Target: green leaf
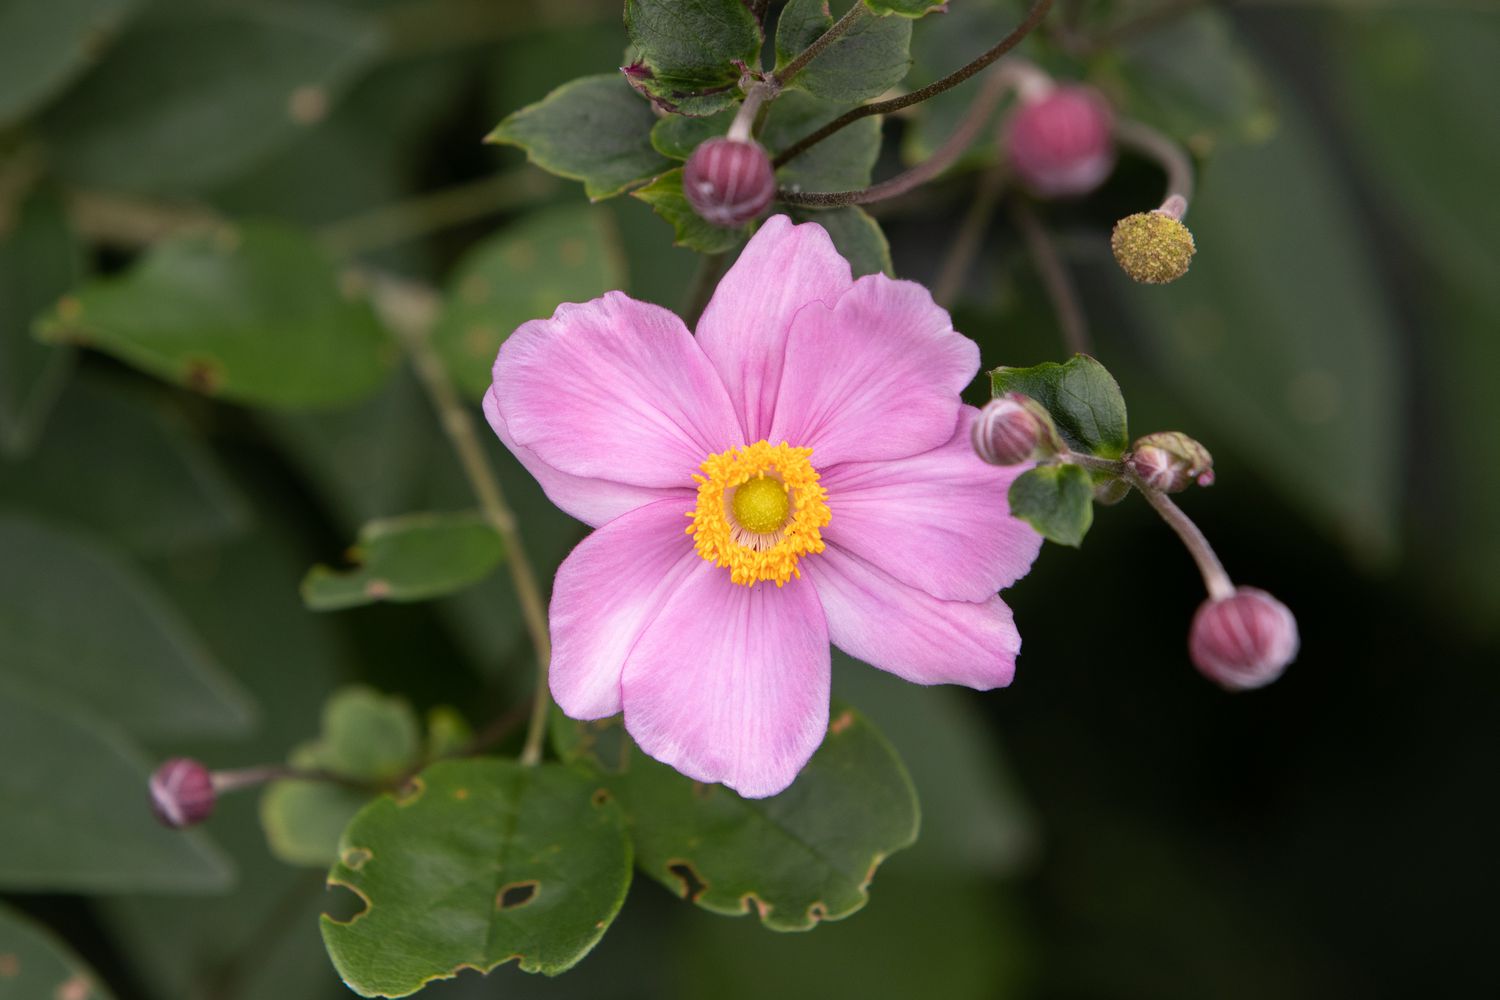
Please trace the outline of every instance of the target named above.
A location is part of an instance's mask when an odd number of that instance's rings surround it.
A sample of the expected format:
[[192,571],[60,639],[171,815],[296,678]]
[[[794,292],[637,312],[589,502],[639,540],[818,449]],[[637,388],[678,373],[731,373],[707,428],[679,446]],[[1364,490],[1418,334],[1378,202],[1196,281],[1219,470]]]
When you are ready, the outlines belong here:
[[501,344],[509,334],[526,321],[550,316],[561,302],[586,302],[625,284],[624,262],[607,224],[606,210],[570,206],[542,210],[527,217],[473,248],[460,263],[449,283],[444,309],[434,332],[434,342],[460,387],[474,399],[482,398],[492,383],[492,368]]
[[71,947],[43,926],[15,910],[0,904],[0,1000],[40,1000],[47,997],[56,1000],[113,1000],[113,995],[98,976],[76,953]]
[[935,10],[946,7],[951,0],[863,0],[867,7],[878,15],[896,14],[908,18],[919,18]]
[[[666,115],[657,120],[651,131],[651,141],[654,148],[663,155],[679,161],[686,161],[698,145],[710,138],[726,134],[735,116],[735,111],[731,109],[707,116]],[[768,115],[776,109],[776,103],[772,103]]]
[[[1491,116],[1493,95],[1500,86],[1500,64],[1488,56],[1500,42],[1500,24],[1484,10],[1367,11],[1328,21],[1327,35],[1340,37],[1333,62],[1337,107],[1350,118],[1345,133],[1354,149],[1353,167],[1366,175],[1379,195],[1377,212],[1390,214],[1416,252],[1400,261],[1399,272],[1423,278],[1410,284],[1414,314],[1422,317],[1418,353],[1430,362],[1415,365],[1424,417],[1419,453],[1427,468],[1440,469],[1444,489],[1415,488],[1410,499],[1413,528],[1409,550],[1424,567],[1423,587],[1437,606],[1467,614],[1469,622],[1492,633],[1500,622],[1500,533],[1478,527],[1489,523],[1500,484],[1500,399],[1493,389],[1493,374],[1500,366],[1500,293],[1493,278],[1500,269],[1500,205],[1494,195],[1494,179],[1500,175],[1500,135],[1493,128],[1473,126]],[[1455,526],[1475,526],[1462,531],[1463,544],[1454,545]]]
[[1117,46],[1113,61],[1098,68],[1098,83],[1121,97],[1121,105],[1128,114],[1149,122],[1182,139],[1200,156],[1208,155],[1221,141],[1263,141],[1274,129],[1275,120],[1269,90],[1254,61],[1238,43],[1227,15],[1223,11],[1201,8],[1153,25],[1150,31],[1126,33]]
[[888,856],[916,841],[920,813],[915,791],[898,756],[877,730],[853,709],[836,706],[828,734],[808,765],[786,791],[766,799],[744,799],[723,786],[699,784],[637,751],[617,718],[590,723],[560,722],[556,734],[563,757],[588,766],[619,799],[630,821],[639,866],[650,876],[703,908],[729,916],[755,912],[768,928],[785,931],[809,929],[822,920],[838,920],[863,907],[875,868]]
[[1033,468],[1013,481],[1008,494],[1011,514],[1026,521],[1047,539],[1056,543],[1076,547],[1080,545],[1092,522],[1093,485],[1088,471],[1073,463]]
[[659,174],[670,166],[652,147],[649,134],[657,119],[649,103],[641,99],[618,73],[578,78],[552,91],[547,97],[506,117],[489,135],[485,141],[522,147],[530,161],[552,173],[583,182],[587,196],[595,201],[617,195]]
[[600,939],[622,905],[630,880],[630,846],[620,808],[583,775],[560,765],[525,766],[496,758],[435,763],[417,779],[415,790],[402,797],[382,796],[359,814],[346,832],[328,882],[354,890],[366,908],[346,923],[324,916],[321,927],[329,954],[348,986],[363,996],[405,996],[468,967],[484,972],[515,958],[524,971],[558,974],[578,962]]
[[[70,230],[61,205],[48,199],[32,198],[22,204],[8,231],[0,217],[0,456],[24,454],[30,449],[66,380],[73,362],[70,348],[41,344],[32,337],[32,320],[50,306],[80,278],[83,268],[82,250]],[[6,43],[4,20],[16,15],[0,10],[0,47]],[[0,74],[6,66],[5,56],[0,52]],[[37,5],[35,10],[50,10],[52,5]],[[0,86],[0,101],[4,101],[4,88]]]
[[74,381],[63,395],[57,411],[31,454],[22,461],[0,464],[0,506],[25,509],[105,535],[132,550],[147,554],[176,551],[226,539],[246,529],[250,520],[249,506],[221,469],[212,453],[180,414],[146,392],[110,380],[84,376]]
[[137,0],[61,0],[40,4],[29,0],[0,0],[0,127],[19,120],[57,93],[69,80],[91,63],[101,38],[110,36],[133,11]]
[[[233,871],[220,852],[197,831],[171,831],[159,824],[150,813],[147,787],[151,769],[141,753],[100,716],[90,714],[75,706],[61,707],[33,697],[6,678],[0,681],[0,759],[9,763],[0,772],[0,857],[0,887],[27,891],[116,892],[192,892],[225,890],[233,880]],[[5,655],[7,668],[15,661]]]
[[287,408],[328,406],[350,402],[372,393],[386,378],[398,352],[368,305],[347,282],[342,290],[336,270],[311,240],[297,230],[258,224],[164,241],[124,275],[87,284],[42,322],[41,332],[48,340],[84,342],[157,376],[200,391],[246,403]]
[[[881,116],[868,116],[846,127],[780,167],[776,174],[780,186],[800,191],[843,191],[869,187],[881,144]],[[759,139],[768,150],[781,151],[836,118],[848,108],[796,91],[789,91],[774,101]]]
[[185,189],[203,190],[256,163],[323,117],[329,105],[377,53],[378,37],[372,21],[328,5],[265,0],[255,3],[157,3],[132,23],[82,82],[38,123],[55,168],[72,183],[180,197]]
[[1219,453],[1221,441],[1257,466],[1264,479],[1332,530],[1368,562],[1391,552],[1396,525],[1403,397],[1397,370],[1397,337],[1368,234],[1339,169],[1329,161],[1318,130],[1301,115],[1297,98],[1282,101],[1282,129],[1275,140],[1261,147],[1227,146],[1218,153],[1187,218],[1200,248],[1188,276],[1169,286],[1149,289],[1119,277],[1119,298],[1129,312],[1160,379],[1197,413],[1202,429],[1193,435]]
[[369,688],[354,686],[337,690],[324,706],[321,738],[295,749],[289,763],[301,770],[325,772],[368,787],[362,788],[325,781],[280,780],[271,784],[261,797],[260,817],[271,851],[288,864],[323,867],[335,861],[340,836],[353,817],[374,797],[374,786],[396,779],[419,764],[424,750],[418,720],[406,699],[384,696]]
[[[848,104],[859,103],[882,94],[905,78],[911,64],[910,50],[912,23],[905,17],[871,17],[866,14],[787,83],[826,100]],[[778,19],[776,38],[776,61],[778,72],[813,43],[859,0],[839,0],[831,5],[827,0],[790,0]]]
[[381,601],[408,602],[427,600],[460,590],[485,578],[504,558],[503,542],[480,513],[455,514],[422,513],[372,522],[362,527],[358,543],[349,553],[357,568],[341,572],[319,564],[309,571],[302,584],[302,596],[309,609],[321,611],[343,609]]
[[995,395],[1015,391],[1035,399],[1047,409],[1068,446],[1073,449],[1112,459],[1120,457],[1129,445],[1126,408],[1117,382],[1100,363],[1088,355],[1076,355],[1065,363],[1046,363],[1028,368],[1001,367],[991,372],[992,390]]
[[673,225],[675,233],[674,245],[686,247],[702,253],[722,253],[733,249],[745,238],[748,227],[728,228],[714,225],[697,214],[687,200],[683,190],[683,169],[677,168],[661,175],[649,184],[632,192],[632,196],[649,204],[657,214]]
[[756,64],[761,44],[760,28],[742,0],[626,0],[625,19],[631,40],[648,75],[635,75],[631,81],[665,110],[694,115],[712,114],[738,101],[738,84],[744,67]]
[[848,260],[855,277],[875,273],[894,274],[889,245],[877,221],[857,205],[829,210],[794,210],[791,214],[798,222],[814,222],[822,226],[828,233],[839,253]]
[[254,712],[247,696],[212,658],[194,632],[147,578],[106,550],[38,522],[12,515],[0,515],[0,612],[0,657],[8,681],[61,701],[88,706],[132,733],[153,737],[220,736],[245,731]]

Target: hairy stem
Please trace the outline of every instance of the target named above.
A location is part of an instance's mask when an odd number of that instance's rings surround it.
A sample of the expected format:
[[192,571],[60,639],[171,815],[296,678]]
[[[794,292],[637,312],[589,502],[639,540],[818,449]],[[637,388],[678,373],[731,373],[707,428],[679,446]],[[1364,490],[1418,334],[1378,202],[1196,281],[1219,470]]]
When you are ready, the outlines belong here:
[[990,65],[1019,44],[1043,20],[1054,0],[1035,0],[1025,19],[1009,34],[993,47],[973,61],[951,74],[916,91],[890,100],[863,105],[855,108],[789,146],[774,158],[773,165],[779,167],[808,149],[857,120],[871,115],[888,113],[922,102],[963,82]]
[[1177,143],[1160,131],[1141,122],[1125,119],[1116,122],[1113,133],[1121,146],[1136,152],[1160,165],[1166,174],[1167,188],[1163,204],[1164,209],[1171,207],[1177,210],[1169,213],[1179,220],[1185,212],[1194,192],[1194,166],[1186,151]]
[[1011,213],[1034,261],[1050,301],[1056,313],[1065,346],[1070,354],[1093,354],[1084,308],[1076,288],[1055,244],[1030,204],[1018,198],[1013,204]]
[[547,675],[551,649],[542,591],[525,550],[516,518],[506,501],[499,481],[485,454],[470,411],[461,400],[444,365],[431,344],[430,335],[438,304],[426,289],[413,288],[391,277],[376,283],[374,300],[403,344],[487,520],[506,545],[506,560],[537,658],[537,688],[520,761],[527,765],[540,762],[550,704]]
[[893,178],[864,189],[840,192],[800,192],[782,189],[777,196],[787,204],[810,207],[833,207],[871,203],[899,196],[931,180],[945,170],[967,150],[984,127],[1013,80],[1006,74],[996,73],[986,82],[986,86],[967,111],[964,119],[939,149],[925,161]]
[[855,0],[849,10],[806,48],[779,71],[772,76],[778,86],[785,86],[814,59],[868,14],[868,9],[862,0]]
[[1234,594],[1234,585],[1203,533],[1178,505],[1165,494],[1149,487],[1136,476],[1127,472],[1127,477],[1163,519],[1176,533],[1195,561],[1211,600],[1221,600]]

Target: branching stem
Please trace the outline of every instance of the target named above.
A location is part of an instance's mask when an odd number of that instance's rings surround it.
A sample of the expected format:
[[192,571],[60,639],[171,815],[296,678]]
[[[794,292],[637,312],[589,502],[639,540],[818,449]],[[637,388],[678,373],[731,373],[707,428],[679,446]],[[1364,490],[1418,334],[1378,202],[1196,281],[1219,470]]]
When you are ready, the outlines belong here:
[[785,66],[772,76],[778,87],[787,85],[800,71],[870,12],[862,0],[855,0],[846,13]]
[[1043,20],[1054,0],[1035,0],[1025,19],[1014,30],[988,51],[955,72],[927,86],[903,96],[854,108],[780,152],[773,160],[773,165],[778,167],[855,121],[871,115],[888,113],[920,103],[965,81],[993,63],[1020,43]]

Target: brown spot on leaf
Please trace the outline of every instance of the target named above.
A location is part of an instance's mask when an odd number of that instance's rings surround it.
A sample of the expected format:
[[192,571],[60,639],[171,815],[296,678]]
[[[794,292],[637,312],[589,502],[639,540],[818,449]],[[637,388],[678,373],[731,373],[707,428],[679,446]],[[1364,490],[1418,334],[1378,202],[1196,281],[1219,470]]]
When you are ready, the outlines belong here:
[[521,882],[511,883],[504,886],[498,891],[496,898],[496,905],[498,910],[512,910],[530,903],[537,895],[539,888],[539,883],[535,880],[527,880]]
[[479,274],[472,274],[462,281],[459,288],[459,294],[466,303],[473,305],[482,305],[490,298],[491,286],[487,278]]
[[808,912],[808,916],[812,922],[816,923],[821,921],[827,917],[827,910],[825,905],[820,902],[816,902],[809,907]]
[[60,320],[69,323],[75,322],[83,315],[84,307],[80,300],[72,296],[62,296],[56,306],[56,311]]
[[453,794],[453,798],[460,801],[467,800],[470,795],[470,791],[466,788],[459,788],[454,790]]
[[467,329],[464,335],[464,342],[466,350],[473,356],[491,359],[498,349],[502,336],[498,330],[482,324],[478,324]]
[[591,801],[595,807],[602,807],[610,801],[611,795],[608,789],[601,787],[596,790],[591,797]]
[[373,852],[366,848],[358,847],[348,847],[341,852],[340,859],[343,865],[354,871],[359,871],[367,862],[373,858]]
[[577,267],[585,262],[587,254],[587,248],[584,240],[573,238],[562,242],[559,247],[559,256],[564,265],[570,267]]
[[707,883],[702,879],[693,867],[691,863],[684,860],[675,860],[668,863],[667,870],[682,883],[681,897],[694,903],[708,887]]
[[702,799],[706,799],[712,796],[714,792],[715,785],[694,781],[692,785],[692,791],[695,798]]
[[535,265],[537,254],[533,244],[525,241],[518,241],[507,248],[503,255],[507,264],[514,270],[526,270],[531,268]]
[[188,359],[183,374],[185,384],[195,391],[208,395],[216,393],[223,383],[223,374],[221,366],[215,361],[208,359]]
[[837,735],[842,733],[848,729],[854,722],[854,717],[852,712],[846,709],[833,719],[829,726],[829,730],[830,734]]
[[390,583],[383,579],[375,578],[368,581],[364,588],[365,595],[373,600],[383,600],[389,597],[392,591]]
[[397,806],[404,807],[409,806],[419,800],[425,791],[426,785],[421,776],[413,776],[407,783],[393,793],[393,797]]
[[20,968],[20,962],[18,956],[12,953],[0,953],[0,978],[13,978],[19,974]]
[[292,121],[301,125],[311,125],[322,121],[328,113],[330,101],[326,89],[316,85],[304,85],[293,90],[289,96],[287,106],[288,114]]

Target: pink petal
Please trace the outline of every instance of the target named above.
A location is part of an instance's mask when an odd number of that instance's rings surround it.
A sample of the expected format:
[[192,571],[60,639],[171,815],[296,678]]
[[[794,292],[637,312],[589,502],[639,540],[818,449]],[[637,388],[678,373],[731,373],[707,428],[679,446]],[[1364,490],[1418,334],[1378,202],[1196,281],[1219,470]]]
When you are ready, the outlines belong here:
[[1008,606],[996,595],[982,602],[942,601],[921,590],[904,584],[865,561],[831,544],[824,552],[800,562],[804,577],[816,585],[833,643],[855,657],[916,684],[956,683],[983,690],[1010,684],[1021,641]]
[[886,462],[848,463],[831,468],[822,476],[833,518],[821,533],[827,540],[877,566],[899,580],[944,600],[983,601],[1028,572],[1041,547],[1041,538],[1029,525],[1009,515],[1007,492],[1012,481],[1029,466],[999,467],[986,464],[974,452],[969,432],[978,410],[964,405],[956,431],[945,445],[914,457]]
[[831,306],[852,284],[850,266],[836,251],[824,228],[814,223],[793,225],[786,216],[775,216],[763,224],[722,279],[697,326],[698,341],[728,387],[743,424],[746,442],[755,442],[769,435],[776,397],[781,380],[787,333],[796,312],[812,301]]
[[876,274],[860,278],[832,309],[816,304],[804,308],[793,320],[770,440],[813,449],[812,462],[821,470],[843,462],[904,458],[943,445],[951,436],[959,414],[959,394],[979,369],[978,345],[952,329],[948,315],[921,285]]
[[570,475],[654,487],[691,486],[691,478],[707,455],[743,443],[740,426],[721,381],[680,320],[667,310],[612,292],[588,303],[560,305],[551,319],[525,322],[502,345],[494,369],[494,400],[514,442],[557,470]]
[[549,676],[553,697],[567,715],[580,719],[604,718],[621,712],[621,679],[626,661],[639,636],[695,567],[708,565],[698,556],[684,530],[693,501],[686,498],[654,502],[611,521],[580,543],[562,564],[555,579],[549,615],[553,645]]
[[553,503],[571,516],[592,526],[597,527],[627,512],[657,500],[676,496],[686,498],[689,507],[693,504],[694,490],[689,487],[671,488],[650,488],[608,480],[577,477],[559,471],[540,459],[534,451],[516,444],[501,414],[492,389],[484,397],[484,412],[497,436],[539,483]]
[[623,685],[625,726],[644,752],[699,781],[724,783],[746,797],[767,797],[788,787],[823,739],[828,721],[830,666],[827,630],[816,592],[806,581],[794,579],[780,589],[766,582],[749,587],[732,584],[726,571],[702,561],[675,592],[639,640],[625,665]]

